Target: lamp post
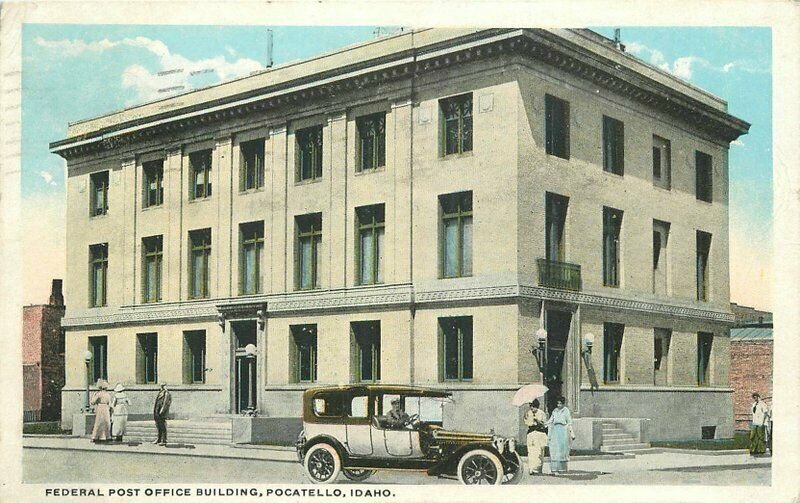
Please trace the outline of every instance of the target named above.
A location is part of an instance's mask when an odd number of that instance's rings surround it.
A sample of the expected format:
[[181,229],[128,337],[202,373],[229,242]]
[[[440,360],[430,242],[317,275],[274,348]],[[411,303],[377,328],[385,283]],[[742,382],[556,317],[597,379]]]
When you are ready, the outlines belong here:
[[584,345],[582,353],[588,358],[591,354],[594,343],[595,337],[593,333],[586,333],[583,340]]
[[83,355],[84,362],[86,367],[85,374],[85,389],[84,412],[88,414],[89,412],[90,401],[89,399],[90,377],[90,365],[93,358],[93,355],[91,351],[87,350]]
[[256,347],[253,343],[245,345],[245,352],[248,363],[248,407],[245,415],[251,416],[255,416],[255,408],[253,392],[254,384],[253,380],[254,378],[254,371],[256,351]]
[[539,328],[535,333],[535,337],[536,339],[531,349],[531,352],[537,360],[540,372],[544,375],[546,370],[546,365],[547,355],[546,351],[547,341],[547,331],[543,328]]

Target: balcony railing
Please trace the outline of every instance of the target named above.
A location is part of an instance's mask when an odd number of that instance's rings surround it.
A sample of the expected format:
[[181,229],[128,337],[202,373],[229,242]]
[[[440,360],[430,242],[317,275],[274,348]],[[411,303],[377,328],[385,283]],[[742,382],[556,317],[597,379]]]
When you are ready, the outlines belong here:
[[567,290],[578,291],[582,290],[581,271],[580,265],[560,262],[540,258],[537,260],[539,273],[539,285],[542,286]]

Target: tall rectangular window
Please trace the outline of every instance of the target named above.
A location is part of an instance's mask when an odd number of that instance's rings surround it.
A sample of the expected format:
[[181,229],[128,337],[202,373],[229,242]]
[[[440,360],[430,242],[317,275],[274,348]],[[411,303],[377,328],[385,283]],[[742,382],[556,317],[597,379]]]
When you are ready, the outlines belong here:
[[206,357],[206,336],[205,331],[200,330],[198,331],[188,331],[184,332],[183,344],[183,371],[184,377],[183,382],[186,384],[200,384],[205,383]]
[[713,171],[712,156],[699,151],[696,151],[696,199],[711,203],[713,196]]
[[90,246],[89,250],[90,258],[90,282],[89,303],[90,307],[101,307],[106,305],[107,301],[107,284],[108,262],[108,243],[103,243]]
[[206,149],[189,154],[190,192],[190,199],[197,199],[209,197],[212,195],[212,181],[211,177],[212,165],[212,149]]
[[550,95],[545,95],[545,135],[546,153],[552,155],[566,159],[570,159],[570,111],[569,102],[560,99]]
[[210,261],[211,249],[211,229],[202,229],[189,232],[190,247],[189,284],[189,298],[207,298],[209,294]]
[[357,144],[358,146],[358,152],[356,170],[360,171],[373,170],[385,166],[385,146],[386,132],[385,130],[386,116],[385,112],[379,113],[357,118],[356,121],[358,136]]
[[698,386],[706,386],[710,384],[710,365],[713,340],[713,333],[699,332],[697,335],[697,382]]
[[472,246],[473,234],[472,191],[464,192],[439,196],[441,215],[441,249],[440,253],[441,259],[441,276],[447,278],[468,276],[472,275]]
[[91,203],[90,215],[93,216],[105,215],[108,211],[109,171],[101,171],[90,175],[91,195]]
[[439,100],[440,112],[441,136],[440,149],[443,156],[471,151],[473,146],[472,93]]
[[323,130],[322,126],[315,126],[307,128],[300,129],[295,132],[297,156],[297,181],[312,180],[322,177],[323,145]]
[[564,262],[565,258],[565,227],[569,198],[554,193],[546,192],[546,208],[545,221],[546,233],[546,259],[550,261]]
[[712,235],[708,233],[698,230],[696,233],[696,273],[697,295],[697,300],[701,301],[705,301],[709,300],[709,258]]
[[95,383],[100,379],[108,380],[107,368],[108,346],[108,340],[107,336],[88,337],[89,347],[89,351],[91,352],[92,358],[90,366],[90,383]]
[[623,122],[607,116],[603,116],[603,167],[604,171],[623,176],[624,174],[624,126]]
[[670,226],[669,223],[657,220],[653,220],[653,260],[652,264],[653,284],[653,293],[659,295],[666,295],[668,292],[668,263],[667,265],[668,255],[667,250]]
[[240,224],[240,294],[247,295],[261,293],[262,288],[261,269],[261,265],[264,243],[264,221]]
[[136,362],[137,378],[137,383],[143,384],[156,383],[158,379],[157,373],[158,335],[154,333],[137,334],[137,358]]
[[161,301],[162,268],[163,254],[163,239],[161,235],[148,237],[142,240],[143,256],[143,303],[157,302]]
[[385,221],[385,204],[374,205],[356,208],[358,238],[356,258],[358,275],[357,282],[361,285],[383,283],[383,264]]
[[376,382],[380,380],[381,376],[381,346],[380,321],[351,322],[353,357],[354,382]]
[[155,160],[143,163],[143,207],[145,208],[162,205],[164,200],[163,177],[163,160]]
[[297,325],[291,326],[292,345],[293,349],[292,361],[293,365],[293,380],[300,383],[307,382],[315,382],[317,379],[317,325],[313,324],[306,325]]
[[653,364],[654,378],[653,385],[669,385],[668,378],[669,353],[671,337],[671,330],[663,328],[654,328],[654,343]]
[[653,134],[652,145],[652,163],[653,185],[668,190],[671,188],[671,141]]
[[473,321],[471,316],[439,318],[440,368],[440,379],[444,381],[468,381],[473,379]]
[[319,288],[321,275],[322,213],[316,213],[296,217],[297,239],[295,264],[296,268],[296,287],[301,290]]
[[604,344],[603,348],[604,364],[603,368],[604,376],[604,383],[620,383],[620,359],[624,330],[624,325],[615,323],[604,323]]
[[265,166],[264,162],[265,144],[265,138],[240,143],[240,191],[244,191],[263,187],[264,183],[264,172]]
[[620,237],[623,214],[622,211],[607,207],[603,207],[603,281],[605,286],[620,287]]

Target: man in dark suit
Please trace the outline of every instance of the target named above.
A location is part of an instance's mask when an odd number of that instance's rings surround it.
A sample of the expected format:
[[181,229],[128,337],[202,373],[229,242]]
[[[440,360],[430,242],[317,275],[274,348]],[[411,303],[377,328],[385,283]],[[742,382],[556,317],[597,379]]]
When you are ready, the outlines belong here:
[[154,419],[158,432],[158,439],[152,443],[165,446],[167,445],[167,433],[166,422],[171,402],[171,395],[166,386],[166,382],[160,384],[161,388],[155,400],[153,412],[154,414]]

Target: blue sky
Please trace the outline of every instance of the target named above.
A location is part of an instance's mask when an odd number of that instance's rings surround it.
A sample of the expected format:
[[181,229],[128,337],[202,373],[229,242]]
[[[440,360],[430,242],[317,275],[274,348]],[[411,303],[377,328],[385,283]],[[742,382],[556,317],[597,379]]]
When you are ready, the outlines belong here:
[[[63,253],[64,161],[48,152],[48,143],[65,137],[68,122],[93,117],[147,100],[170,95],[157,90],[169,87],[196,88],[257,70],[265,65],[267,54],[267,26],[226,26],[26,25],[23,29],[23,67],[22,178],[23,214],[33,222],[25,239],[36,240],[41,251],[25,258],[26,303],[46,301],[50,277],[63,277]],[[629,52],[729,101],[729,112],[753,124],[749,133],[730,147],[731,272],[732,301],[770,308],[769,281],[772,266],[770,254],[772,206],[771,33],[768,28],[705,27],[701,28],[622,28],[622,38]],[[274,38],[274,64],[306,58],[374,37],[375,26],[363,27],[272,27]],[[613,37],[613,28],[593,28],[605,36]],[[185,71],[161,76],[157,73],[179,68]]]

